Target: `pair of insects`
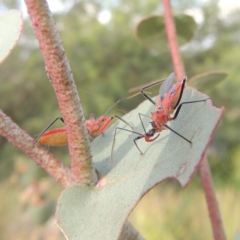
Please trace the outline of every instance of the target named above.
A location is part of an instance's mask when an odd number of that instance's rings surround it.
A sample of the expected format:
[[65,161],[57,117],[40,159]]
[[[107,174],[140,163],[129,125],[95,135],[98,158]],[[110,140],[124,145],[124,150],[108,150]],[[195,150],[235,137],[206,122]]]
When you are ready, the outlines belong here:
[[[123,130],[137,134],[138,136],[133,140],[135,145],[141,154],[143,154],[137,144],[137,140],[144,138],[146,142],[152,142],[158,138],[160,132],[166,129],[170,130],[176,134],[184,140],[191,144],[191,141],[168,126],[167,123],[168,122],[176,119],[183,105],[193,103],[203,102],[210,98],[199,100],[184,102],[180,103],[183,93],[187,79],[185,76],[182,81],[174,84],[175,74],[171,73],[165,80],[156,82],[141,89],[141,94],[153,104],[156,106],[155,111],[151,113],[151,124],[152,128],[147,132],[145,128],[141,116],[145,116],[139,113],[139,117],[144,130],[144,134],[123,128],[116,128],[122,130]],[[64,122],[62,118],[57,118],[40,134],[36,141],[44,145],[54,146],[58,146],[62,145],[67,144],[67,136],[65,127],[51,130],[47,130],[59,119]],[[87,130],[90,135],[98,135],[104,132],[105,129],[109,126],[111,122],[114,117],[118,118],[124,122],[129,126],[131,126],[121,118],[117,116],[109,117],[104,115],[97,119],[92,116],[89,120],[86,121]],[[150,87],[162,83],[160,88],[158,97],[156,102],[146,93],[146,89],[150,88]],[[157,134],[157,136],[153,135]]]

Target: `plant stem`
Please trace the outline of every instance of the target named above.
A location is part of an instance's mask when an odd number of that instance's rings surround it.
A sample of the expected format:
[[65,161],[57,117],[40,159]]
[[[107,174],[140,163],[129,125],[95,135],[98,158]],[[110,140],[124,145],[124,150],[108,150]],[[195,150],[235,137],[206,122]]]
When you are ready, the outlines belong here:
[[[223,228],[219,210],[215,194],[214,193],[214,189],[210,170],[207,159],[204,157],[199,167],[201,178],[202,185],[204,190],[206,199],[208,206],[209,214],[211,219],[214,236],[215,240],[225,240],[226,238]],[[169,45],[175,72],[175,73],[179,82],[184,76],[184,69],[183,64],[181,58],[176,35],[175,26],[172,14],[170,0],[163,0],[164,6],[165,27],[166,29]]]
[[73,76],[60,39],[53,19],[47,3],[45,0],[25,0],[27,7],[34,29],[35,34],[38,40],[46,65],[46,70],[56,94],[58,101],[61,113],[66,125],[66,130],[68,137],[68,145],[71,158],[72,184],[80,183],[87,184],[92,184],[94,180],[93,173],[94,172],[92,167],[90,149],[90,144],[87,131],[85,124],[85,120],[81,106],[80,101],[74,81]]
[[133,226],[132,226],[130,222],[126,222],[123,227],[122,231],[118,239],[119,240],[144,240],[144,239],[136,229],[135,230]]
[[26,133],[16,124],[7,116],[0,110],[0,134],[3,136],[16,147],[23,151],[27,155],[35,161],[38,165],[44,169],[59,183],[64,187],[70,186],[70,169],[64,166],[60,161],[40,147],[33,147],[33,139]]
[[225,232],[224,231],[220,212],[218,207],[218,203],[214,191],[214,187],[212,179],[211,172],[208,161],[207,160],[205,156],[199,167],[199,169],[201,177],[201,181],[204,191],[206,200],[208,207],[209,214],[211,221],[214,237],[215,240],[226,240]]
[[169,45],[170,50],[172,58],[175,73],[178,81],[181,81],[185,75],[184,66],[183,66],[181,57],[178,45],[176,33],[175,29],[175,25],[171,9],[171,4],[170,0],[163,0],[164,7],[164,11],[165,27]]

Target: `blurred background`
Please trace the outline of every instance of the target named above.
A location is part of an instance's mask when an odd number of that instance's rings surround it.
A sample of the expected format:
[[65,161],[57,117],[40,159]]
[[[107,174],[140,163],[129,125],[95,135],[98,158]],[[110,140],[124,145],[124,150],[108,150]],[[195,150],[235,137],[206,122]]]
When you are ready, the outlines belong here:
[[[87,120],[93,112],[98,118],[119,99],[129,96],[128,89],[168,76],[173,68],[169,51],[158,53],[142,46],[135,35],[135,27],[140,20],[150,14],[163,14],[163,3],[157,0],[141,1],[132,0],[106,1],[95,1],[60,0],[52,1],[50,6],[68,58],[70,63]],[[203,1],[190,0],[186,1],[172,1],[172,9],[174,13],[185,13],[191,15],[197,23],[197,30],[192,41],[180,48],[188,78],[201,73],[212,70],[226,71],[228,75],[226,79],[215,85],[208,84],[202,90],[212,98],[214,105],[225,108],[225,114],[215,134],[208,152],[208,158],[210,163],[224,225],[228,239],[232,239],[240,228],[240,93],[240,3],[236,1]],[[56,202],[62,188],[46,174],[30,159],[0,136],[0,187],[1,191],[0,210],[0,239],[54,239],[64,239],[54,222],[54,214]],[[25,20],[23,33],[17,46],[0,67],[0,108],[34,138],[53,120],[60,115],[55,95],[45,71],[44,62],[23,2],[15,0],[8,1],[0,0],[0,13],[5,12],[9,9],[15,8],[23,10]],[[176,180],[168,180],[158,185],[144,197],[130,216],[130,221],[140,232],[145,239],[164,239],[170,240],[179,239],[212,239],[212,232],[204,196],[197,173],[189,186],[184,190]],[[136,107],[144,99],[140,96],[121,102],[119,106],[127,112]],[[66,164],[70,164],[67,147],[49,149]],[[112,113],[124,114],[115,108]],[[64,126],[60,123],[54,126]]]

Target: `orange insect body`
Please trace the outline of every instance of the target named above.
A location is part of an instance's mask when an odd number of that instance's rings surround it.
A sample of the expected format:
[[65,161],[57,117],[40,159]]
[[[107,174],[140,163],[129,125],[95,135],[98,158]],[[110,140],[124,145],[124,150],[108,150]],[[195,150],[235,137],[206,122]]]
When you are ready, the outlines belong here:
[[[44,145],[55,146],[60,146],[68,143],[67,135],[65,127],[51,130],[48,130],[56,121],[60,119],[63,123],[65,123],[64,122],[63,118],[59,117],[58,117],[44,130],[43,131],[35,141]],[[91,116],[89,120],[86,120],[86,124],[87,130],[90,135],[98,135],[104,132],[106,129],[110,124],[113,118],[117,118],[126,124],[131,128],[132,128],[130,124],[129,124],[119,116],[115,115],[111,117],[106,116],[106,114],[116,106],[120,101],[125,99],[119,99],[113,106],[109,108],[105,114],[97,119],[93,116]]]
[[[42,134],[40,136],[37,140],[40,144],[51,146],[57,146],[66,145],[68,142],[67,135],[65,127],[61,128],[59,128],[46,131]],[[89,120],[86,121],[87,130],[90,135],[98,135],[102,133],[109,125],[113,117],[103,116],[97,119],[96,118],[92,116]]]
[[86,121],[86,124],[88,132],[91,135],[98,135],[102,133],[109,125],[111,121],[114,118],[106,116],[101,116],[100,118],[96,119],[92,116],[89,120]]
[[[142,113],[139,115],[145,134],[141,134],[136,132],[133,133],[140,135],[134,139],[134,143],[142,155],[142,153],[136,143],[136,141],[142,138],[144,138],[146,142],[151,142],[155,140],[160,134],[153,138],[154,134],[162,131],[166,129],[170,130],[191,144],[192,142],[183,136],[178,133],[167,125],[167,122],[176,119],[180,111],[181,107],[185,104],[201,102],[206,101],[208,98],[200,100],[185,102],[180,103],[187,78],[185,76],[182,81],[175,84],[174,83],[175,74],[173,72],[162,84],[159,91],[159,95],[156,103],[144,90],[161,82],[157,82],[145,87],[141,91],[142,95],[146,98],[156,106],[156,110],[151,114],[152,123],[151,121],[152,128],[147,133],[146,131],[141,118]],[[174,113],[174,117],[170,115]]]
[[[181,81],[183,82],[179,82],[173,85],[169,91],[167,93],[163,100],[162,104],[157,106],[162,106],[162,107],[165,116],[168,116],[167,118],[170,120],[171,119],[169,116],[169,115],[173,113],[175,109],[178,104],[178,101],[181,94],[181,92],[185,86],[185,81]],[[160,100],[160,97],[159,98]]]
[[165,129],[163,125],[164,122],[165,124],[168,120],[168,116],[164,115],[164,113],[163,109],[161,109],[151,113],[151,118],[153,122],[151,123],[153,127],[154,129],[155,127],[156,132],[160,132]]
[[161,97],[159,95],[157,104],[156,111],[152,112],[151,114],[152,124],[156,131],[156,132],[160,132],[165,129],[164,124],[165,124],[169,121],[173,120],[174,119],[170,116],[175,110],[176,105],[180,96],[181,92],[184,82],[180,82],[173,85],[170,90],[166,93],[164,97],[162,97],[163,101],[161,101]]
[[51,130],[50,130],[46,132],[39,138],[37,142],[41,143],[40,144],[52,146],[59,146],[67,144],[68,140],[67,141],[67,136],[65,127],[63,128],[59,128]]
[[[186,141],[191,144],[192,142],[168,126],[167,123],[168,122],[176,119],[183,105],[192,103],[203,102],[210,98],[199,100],[184,102],[180,103],[183,93],[187,79],[185,76],[182,81],[183,82],[178,82],[174,84],[175,74],[171,73],[166,80],[162,81],[155,82],[141,89],[141,94],[146,98],[153,104],[156,106],[156,110],[151,113],[151,122],[152,128],[147,132],[144,126],[141,116],[146,116],[143,114],[139,113],[139,117],[144,130],[144,134],[134,131],[123,128],[120,127],[116,128],[114,138],[115,139],[116,132],[117,129],[122,130],[134,133],[138,135],[133,141],[135,145],[141,154],[143,154],[136,142],[138,140],[144,138],[146,142],[151,142],[157,139],[160,134],[154,137],[155,133],[158,133],[166,129],[170,130],[180,137]],[[149,88],[155,85],[160,84],[158,83],[162,83],[159,92],[158,98],[156,103],[145,91],[145,89]],[[172,116],[170,115],[175,114]]]

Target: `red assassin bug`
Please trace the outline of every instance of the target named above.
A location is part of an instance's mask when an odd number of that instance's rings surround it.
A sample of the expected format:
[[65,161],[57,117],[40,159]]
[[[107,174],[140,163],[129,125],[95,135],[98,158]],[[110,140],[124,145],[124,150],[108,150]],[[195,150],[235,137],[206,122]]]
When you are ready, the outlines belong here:
[[[119,129],[131,132],[140,135],[134,139],[134,143],[141,154],[143,154],[136,142],[138,140],[144,138],[146,142],[151,142],[155,140],[159,137],[159,133],[156,137],[152,138],[155,134],[163,130],[168,129],[170,130],[189,143],[192,144],[192,142],[171,128],[165,123],[176,119],[183,105],[192,103],[203,102],[210,98],[199,100],[184,102],[180,103],[187,78],[188,77],[184,77],[182,81],[174,84],[175,74],[171,73],[161,86],[159,91],[159,95],[156,103],[144,90],[148,88],[158,84],[162,82],[162,80],[149,85],[141,89],[141,94],[156,106],[156,110],[151,113],[151,117],[152,121],[150,122],[153,128],[146,132],[141,116],[146,116],[140,113],[139,112],[139,117],[145,133],[141,134],[137,132],[121,128],[117,128]],[[173,117],[170,115],[174,113]],[[114,140],[115,142],[115,135]],[[116,130],[115,133],[116,135]]]
[[[54,146],[59,146],[64,145],[68,143],[67,135],[65,127],[48,130],[57,120],[61,120],[64,124],[64,121],[62,117],[59,117],[49,124],[47,128],[42,131],[38,137],[34,142],[34,144],[38,142],[39,143],[43,145]],[[88,132],[91,135],[98,135],[104,132],[104,131],[110,124],[113,118],[115,117],[119,119],[132,128],[127,122],[120,117],[116,115],[115,115],[111,117],[106,116],[107,113],[121,101],[122,100],[118,100],[111,108],[109,108],[105,114],[97,119],[92,115],[89,120],[86,120],[86,124]]]

